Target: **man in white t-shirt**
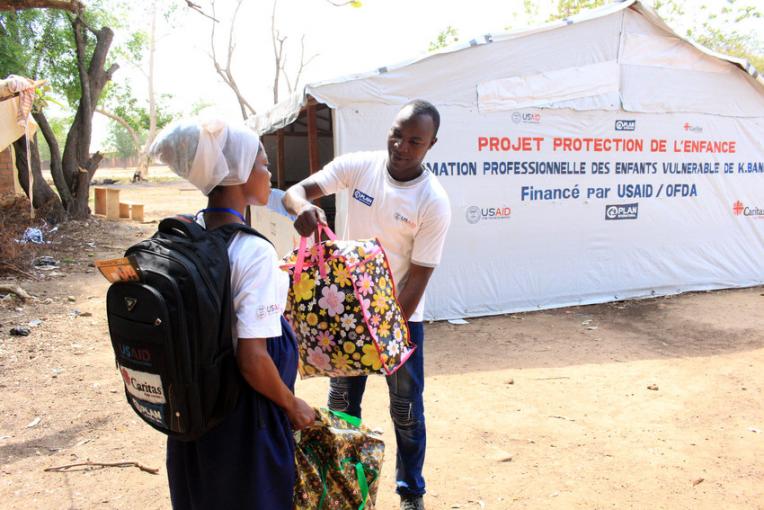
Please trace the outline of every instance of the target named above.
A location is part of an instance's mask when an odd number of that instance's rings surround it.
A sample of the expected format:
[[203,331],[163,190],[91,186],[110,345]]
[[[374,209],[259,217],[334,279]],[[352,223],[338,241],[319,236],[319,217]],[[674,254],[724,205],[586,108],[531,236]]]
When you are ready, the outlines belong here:
[[[444,242],[450,221],[450,206],[447,194],[434,175],[425,169],[422,162],[428,151],[435,143],[440,120],[438,110],[427,101],[415,100],[405,105],[397,115],[388,134],[387,151],[350,153],[336,158],[320,171],[290,188],[282,201],[289,212],[296,215],[295,228],[303,237],[315,233],[319,223],[326,223],[324,212],[310,201],[345,190],[349,195],[344,231],[338,233],[342,239],[378,238],[387,254],[398,291],[398,300],[409,323],[412,342],[418,346],[415,353],[397,372],[387,378],[390,400],[390,412],[395,428],[398,449],[396,468],[397,492],[401,495],[401,509],[423,509],[424,481],[422,474],[426,443],[423,398],[424,381],[423,364],[424,337],[423,322],[424,291],[434,269],[440,261]],[[366,377],[332,378],[329,393],[329,408],[360,417],[362,398],[366,382]]]

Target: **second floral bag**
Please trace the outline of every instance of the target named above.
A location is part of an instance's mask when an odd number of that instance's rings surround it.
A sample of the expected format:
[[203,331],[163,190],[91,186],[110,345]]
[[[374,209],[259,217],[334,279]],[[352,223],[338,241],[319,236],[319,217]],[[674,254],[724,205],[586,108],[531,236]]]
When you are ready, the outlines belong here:
[[375,373],[392,374],[408,359],[416,347],[410,341],[408,326],[398,303],[393,279],[385,253],[377,239],[349,241],[338,240],[329,228],[320,224],[318,234],[324,233],[330,239],[307,248],[307,238],[302,238],[299,248],[285,258],[282,268],[290,273],[292,280],[285,315],[297,335],[300,359],[299,370],[303,378],[318,376],[343,377]]

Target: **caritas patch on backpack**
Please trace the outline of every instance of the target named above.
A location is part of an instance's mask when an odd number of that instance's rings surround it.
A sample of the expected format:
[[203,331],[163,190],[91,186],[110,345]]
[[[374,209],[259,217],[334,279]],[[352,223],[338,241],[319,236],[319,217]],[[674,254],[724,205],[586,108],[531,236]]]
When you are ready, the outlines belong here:
[[128,392],[135,397],[144,401],[156,404],[162,404],[166,403],[162,385],[161,377],[157,374],[153,374],[145,372],[134,370],[120,365],[119,368]]

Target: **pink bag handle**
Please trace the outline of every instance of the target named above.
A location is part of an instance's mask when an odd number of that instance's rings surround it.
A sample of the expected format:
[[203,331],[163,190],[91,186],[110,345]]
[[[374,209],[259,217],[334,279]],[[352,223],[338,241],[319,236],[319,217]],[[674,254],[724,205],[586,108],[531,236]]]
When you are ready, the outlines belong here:
[[[307,237],[303,237],[301,236],[297,259],[295,264],[294,281],[299,283],[304,267],[304,263],[307,252]],[[328,239],[334,241],[336,240],[336,236],[332,230],[326,225],[319,223],[317,230],[317,236],[320,242],[321,235],[322,233],[326,235]],[[317,248],[319,263],[319,272],[323,280],[326,276],[326,272],[324,260],[323,250]]]

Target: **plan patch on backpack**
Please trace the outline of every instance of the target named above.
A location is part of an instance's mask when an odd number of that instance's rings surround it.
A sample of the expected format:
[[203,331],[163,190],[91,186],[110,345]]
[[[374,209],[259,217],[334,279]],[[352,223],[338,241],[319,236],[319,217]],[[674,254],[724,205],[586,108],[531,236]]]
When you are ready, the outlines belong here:
[[166,426],[165,417],[165,405],[153,404],[143,401],[131,396],[130,399],[136,411],[140,413],[143,417],[156,424],[162,426]]
[[141,400],[156,404],[162,404],[166,403],[161,378],[158,374],[154,374],[130,369],[120,365],[119,366],[128,393]]

